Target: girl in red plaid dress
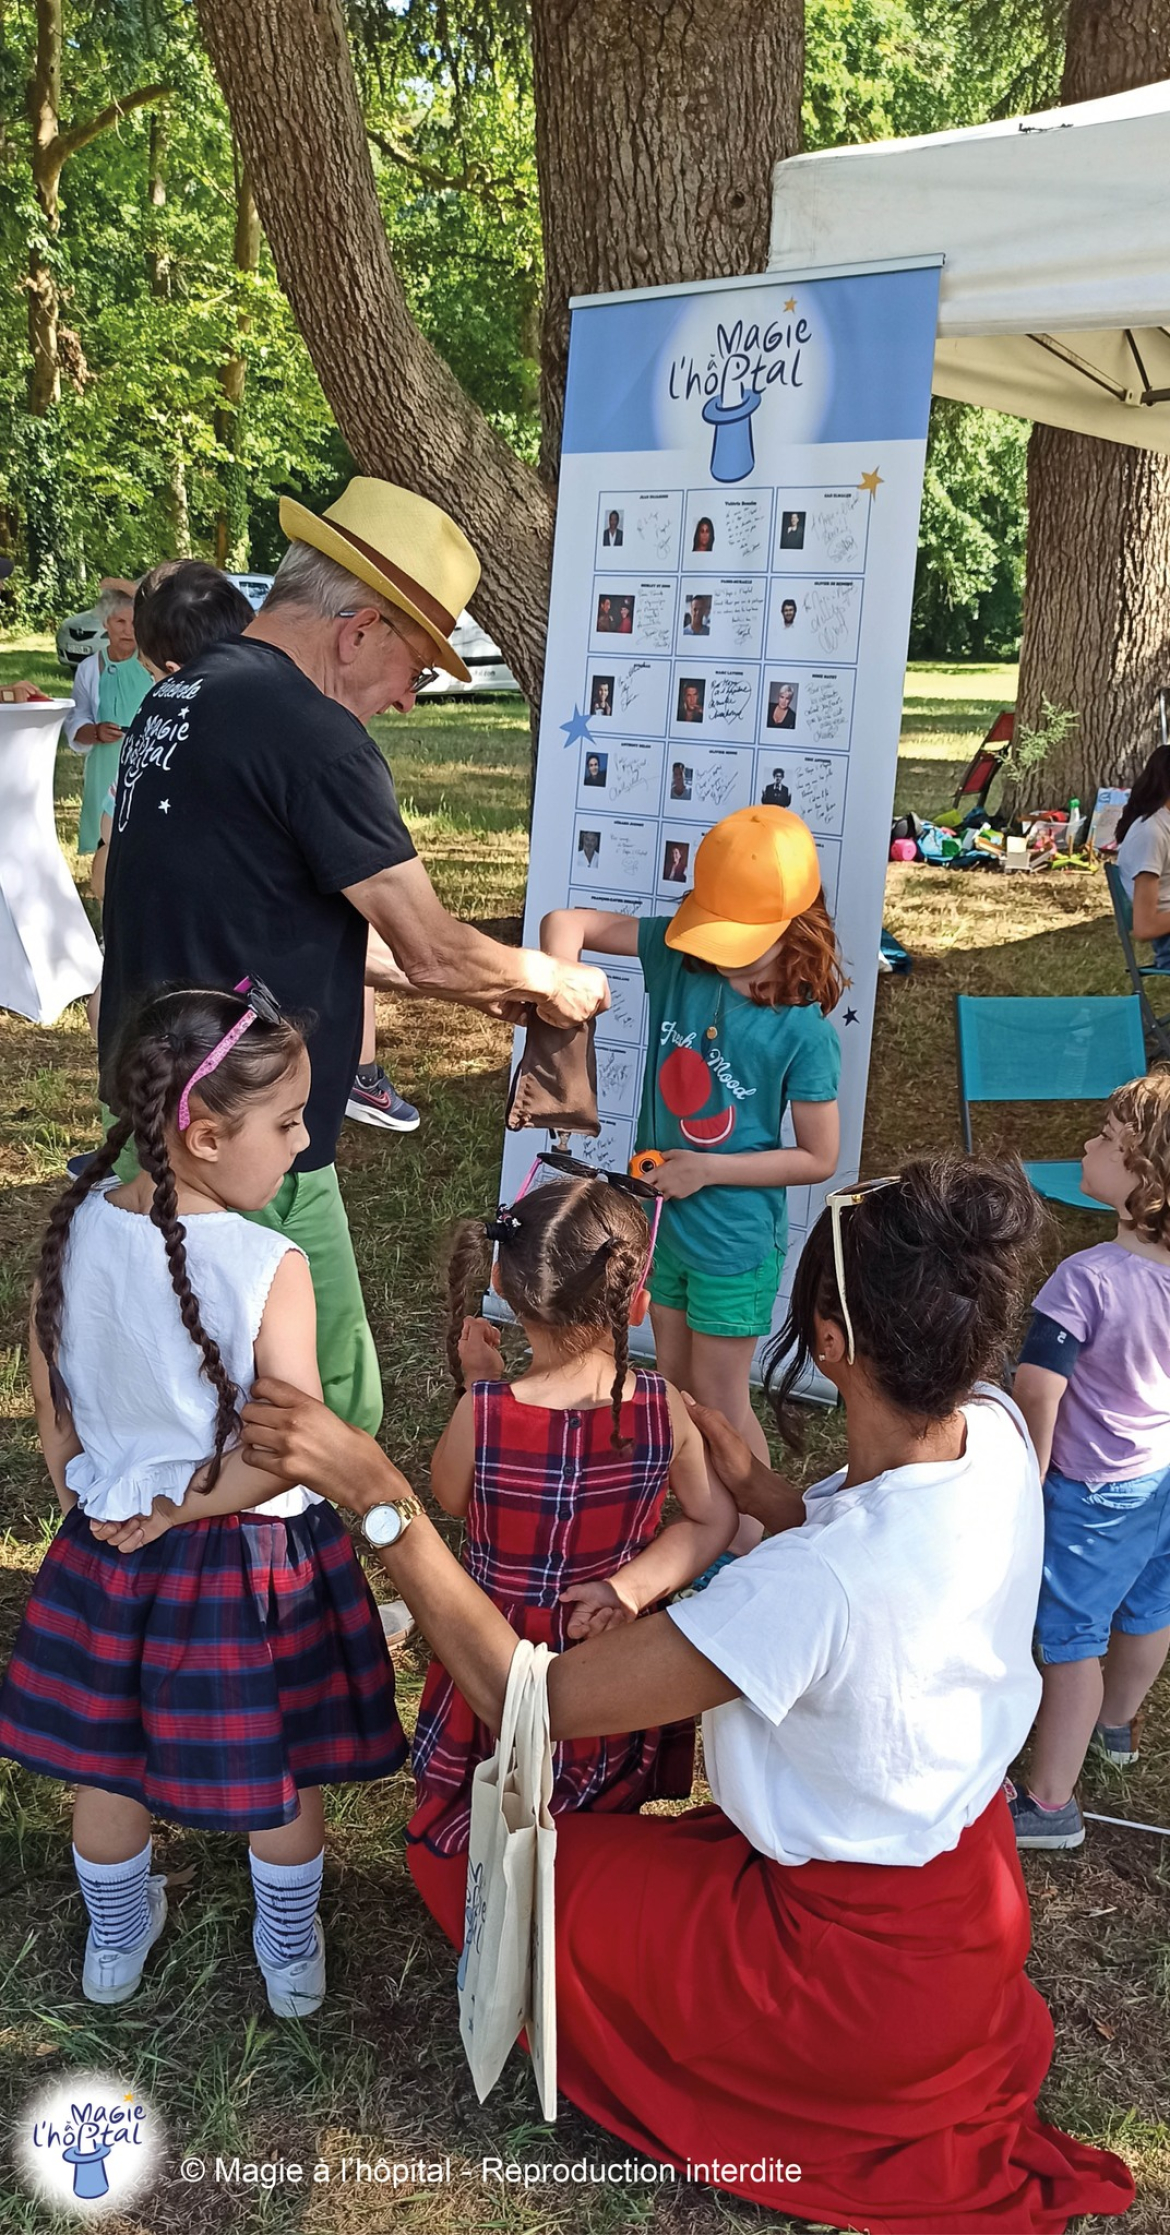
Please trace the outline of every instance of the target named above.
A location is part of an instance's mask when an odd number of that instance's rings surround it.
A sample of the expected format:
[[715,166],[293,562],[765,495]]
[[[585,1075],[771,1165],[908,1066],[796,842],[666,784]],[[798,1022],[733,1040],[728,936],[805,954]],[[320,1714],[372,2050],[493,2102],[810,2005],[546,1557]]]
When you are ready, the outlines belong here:
[[[239,1215],[267,1206],[308,1138],[302,1119],[311,1074],[303,1037],[262,988],[247,980],[235,994],[187,989],[148,997],[125,1031],[113,1065],[112,1100],[126,1114],[53,1211],[34,1294],[29,1363],[41,1439],[64,1519],[42,1563],[0,1695],[0,1753],[74,1786],[73,1855],[90,1922],[82,1985],[90,2001],[117,2005],[132,1996],[167,1915],[165,1878],[151,1876],[151,1817],[248,1835],[256,1907],[254,1947],[276,2014],[305,2017],[323,2000],[326,1962],[317,1909],[323,1862],[322,1783],[386,1777],[406,1756],[381,1620],[343,1524],[309,1489],[257,1475],[238,1447],[239,1409],[257,1371],[279,1374],[319,1398],[314,1297],[307,1260],[282,1234]],[[120,1185],[114,1165],[132,1139],[142,1169]]]
[[[457,1232],[451,1256],[448,1354],[457,1388],[470,1381],[434,1454],[431,1485],[441,1506],[466,1524],[462,1563],[522,1636],[560,1650],[582,1636],[630,1620],[702,1572],[731,1541],[738,1518],[727,1492],[708,1478],[701,1441],[677,1391],[660,1376],[628,1367],[628,1330],[646,1316],[650,1228],[646,1214],[628,1193],[602,1179],[573,1179],[542,1185],[491,1221],[467,1221]],[[554,1750],[553,1811],[631,1812],[652,1798],[687,1798],[693,1779],[693,1720],[612,1738],[564,1740]],[[467,1849],[472,1775],[495,1744],[436,1658],[428,1670],[413,1747],[419,1801],[407,1837],[443,1855]],[[466,1318],[468,1299],[483,1293],[494,1240],[499,1246],[491,1282],[522,1323],[532,1360],[514,1384],[500,1378],[499,1336],[485,1321]],[[661,1512],[669,1488],[684,1516],[660,1532]]]

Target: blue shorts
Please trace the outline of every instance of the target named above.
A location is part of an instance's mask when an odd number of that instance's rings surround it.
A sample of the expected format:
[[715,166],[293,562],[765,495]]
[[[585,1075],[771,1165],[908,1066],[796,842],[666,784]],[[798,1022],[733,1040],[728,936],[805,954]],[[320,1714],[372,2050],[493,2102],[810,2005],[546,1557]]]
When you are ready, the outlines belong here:
[[1045,1521],[1044,1563],[1036,1630],[1039,1657],[1044,1664],[1067,1663],[1098,1657],[1107,1650],[1111,1629],[1143,1637],[1170,1625],[1170,1472],[1165,1470],[1126,1481],[1088,1484],[1072,1480],[1051,1467],[1044,1483]]

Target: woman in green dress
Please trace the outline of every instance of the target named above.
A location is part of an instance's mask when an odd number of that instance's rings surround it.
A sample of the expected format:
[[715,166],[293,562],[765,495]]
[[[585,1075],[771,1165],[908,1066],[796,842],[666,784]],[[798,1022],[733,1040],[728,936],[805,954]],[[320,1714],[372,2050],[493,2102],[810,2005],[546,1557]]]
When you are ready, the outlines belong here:
[[106,631],[107,647],[83,663],[74,681],[77,709],[93,716],[75,724],[69,739],[74,749],[85,753],[85,773],[78,842],[79,853],[92,854],[98,845],[102,804],[117,774],[122,737],[152,685],[152,678],[138,658],[134,635],[132,590],[111,588],[102,594],[97,609]]

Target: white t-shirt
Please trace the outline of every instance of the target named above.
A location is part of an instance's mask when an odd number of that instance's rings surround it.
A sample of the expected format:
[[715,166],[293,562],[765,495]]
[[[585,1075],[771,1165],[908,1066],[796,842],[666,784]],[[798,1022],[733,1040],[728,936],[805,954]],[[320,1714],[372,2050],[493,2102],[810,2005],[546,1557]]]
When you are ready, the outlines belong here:
[[[213,1449],[217,1396],[202,1370],[202,1352],[186,1331],[170,1278],[163,1238],[148,1216],[117,1207],[106,1199],[119,1182],[113,1177],[82,1200],[74,1216],[65,1252],[59,1363],[82,1452],[67,1461],[66,1480],[89,1519],[109,1522],[148,1512],[159,1494],[181,1502],[193,1472]],[[254,1348],[277,1267],[294,1243],[229,1211],[192,1215],[183,1220],[189,1278],[206,1332],[217,1341],[227,1373],[246,1397],[255,1377]],[[251,1510],[286,1519],[320,1501],[316,1493],[297,1485]]]
[[988,1804],[1030,1729],[1042,1690],[1031,1647],[1041,1576],[1044,1513],[1036,1458],[1017,1409],[998,1392],[982,1388],[966,1407],[966,1453],[954,1463],[910,1465],[846,1489],[843,1471],[805,1492],[806,1521],[724,1568],[705,1591],[667,1609],[690,1643],[741,1689],[742,1697],[703,1715],[704,1754],[709,1782],[718,1804],[757,1850],[788,1866],[815,1859],[917,1866],[952,1848]]
[[1117,866],[1125,889],[1132,901],[1136,877],[1141,874],[1152,873],[1158,877],[1158,910],[1170,912],[1170,808],[1163,806],[1146,819],[1139,818],[1130,828],[1117,851]]

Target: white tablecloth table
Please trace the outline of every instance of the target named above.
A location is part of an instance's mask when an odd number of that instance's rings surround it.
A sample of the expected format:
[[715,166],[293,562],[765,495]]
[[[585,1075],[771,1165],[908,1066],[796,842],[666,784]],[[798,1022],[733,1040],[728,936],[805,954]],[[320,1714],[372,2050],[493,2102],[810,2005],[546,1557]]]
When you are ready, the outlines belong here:
[[101,980],[102,956],[57,838],[53,795],[56,749],[63,716],[72,700],[0,706],[0,1005],[38,1023],[51,1024],[72,1000],[90,994]]

